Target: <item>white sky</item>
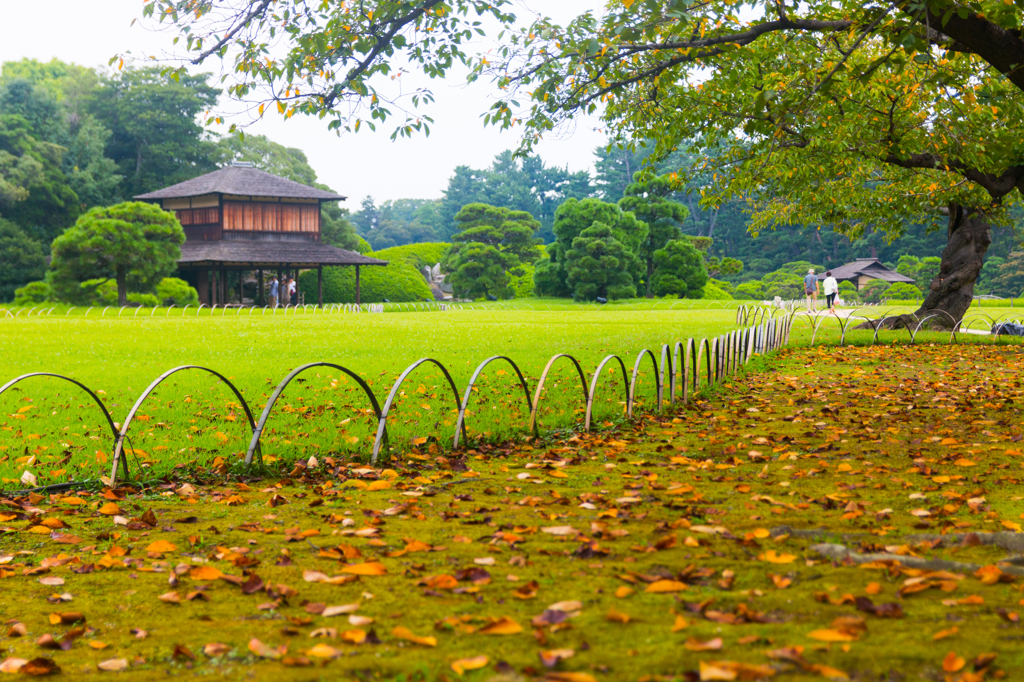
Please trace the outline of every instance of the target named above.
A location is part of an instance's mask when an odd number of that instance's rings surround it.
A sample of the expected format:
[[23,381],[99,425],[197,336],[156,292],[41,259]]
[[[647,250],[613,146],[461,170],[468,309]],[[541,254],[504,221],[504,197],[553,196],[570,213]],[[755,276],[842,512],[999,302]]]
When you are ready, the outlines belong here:
[[[456,76],[447,81],[430,81],[436,101],[425,110],[435,119],[430,136],[389,141],[393,125],[379,125],[376,133],[364,128],[357,134],[336,135],[326,130],[327,120],[295,116],[289,122],[270,115],[246,129],[253,134],[262,134],[283,145],[303,149],[321,181],[350,198],[342,204],[356,211],[363,196],[372,196],[378,201],[401,198],[439,198],[456,165],[486,168],[498,152],[517,146],[517,134],[484,127],[481,117],[493,100],[493,90],[488,82],[465,86],[463,78]],[[105,67],[111,55],[128,51],[138,55],[159,54],[170,49],[170,35],[147,30],[131,20],[141,16],[142,0],[39,0],[29,3],[12,0],[0,0],[0,62],[29,58],[45,61],[55,58],[88,66]],[[593,170],[593,150],[606,141],[597,119],[580,119],[571,134],[543,141],[537,150],[546,163],[575,170]],[[600,10],[602,0],[516,0],[518,15],[527,16],[522,7],[546,13],[561,23],[586,10]],[[211,63],[201,70],[219,73],[219,63]],[[228,110],[239,105],[226,101],[221,105]]]

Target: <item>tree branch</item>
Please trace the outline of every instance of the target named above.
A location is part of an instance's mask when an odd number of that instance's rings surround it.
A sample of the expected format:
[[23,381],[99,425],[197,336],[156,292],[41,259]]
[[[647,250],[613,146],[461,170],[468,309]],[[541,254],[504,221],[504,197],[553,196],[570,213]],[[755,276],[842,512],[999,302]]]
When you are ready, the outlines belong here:
[[202,52],[190,62],[194,65],[199,65],[207,58],[218,51],[227,44],[243,29],[248,26],[249,22],[266,11],[273,0],[259,0],[255,8],[242,18],[217,41],[214,46]]

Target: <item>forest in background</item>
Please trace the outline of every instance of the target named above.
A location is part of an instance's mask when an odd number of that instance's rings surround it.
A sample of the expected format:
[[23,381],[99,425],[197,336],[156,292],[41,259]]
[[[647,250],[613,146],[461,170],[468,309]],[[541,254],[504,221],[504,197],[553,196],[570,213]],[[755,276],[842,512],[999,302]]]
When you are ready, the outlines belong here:
[[[0,66],[0,300],[11,300],[15,288],[43,277],[50,243],[90,207],[108,205],[221,168],[235,160],[248,161],[269,172],[326,189],[317,179],[303,152],[255,135],[218,138],[203,128],[202,118],[221,94],[203,73],[169,81],[157,69],[131,68],[109,73],[64,62],[24,60]],[[551,244],[556,210],[569,199],[597,198],[616,203],[644,164],[651,148],[640,145],[636,151],[613,147],[595,149],[595,174],[546,165],[537,155],[518,159],[509,151],[499,154],[488,169],[456,168],[441,199],[364,200],[356,211],[325,204],[322,227],[324,242],[364,252],[417,243],[449,242],[460,229],[455,217],[466,205],[480,203],[529,213],[539,224],[536,236]],[[714,209],[700,206],[701,183],[682,186],[670,198],[687,206],[688,214],[678,225],[680,235],[705,238],[707,257],[741,260],[741,272],[716,274],[728,294],[756,298],[769,295],[774,274],[789,273],[788,288],[795,270],[807,263],[830,268],[863,257],[873,257],[918,279],[920,289],[945,243],[944,228],[908,223],[903,235],[891,242],[869,229],[855,241],[827,229],[800,225],[752,236],[743,204],[735,201]],[[1017,251],[1019,240],[1013,225],[996,227],[976,293],[1018,295],[1024,288],[1024,255]],[[651,170],[663,176],[692,163],[684,153],[675,153]],[[764,280],[767,286],[743,285]]]

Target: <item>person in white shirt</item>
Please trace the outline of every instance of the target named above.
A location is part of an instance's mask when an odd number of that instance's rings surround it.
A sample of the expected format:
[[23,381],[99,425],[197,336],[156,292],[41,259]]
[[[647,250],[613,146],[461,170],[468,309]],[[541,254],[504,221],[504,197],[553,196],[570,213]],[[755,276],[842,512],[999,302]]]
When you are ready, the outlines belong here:
[[823,288],[826,298],[826,302],[830,313],[834,315],[835,313],[835,302],[838,291],[838,282],[833,276],[831,270],[826,272],[826,277],[823,283]]

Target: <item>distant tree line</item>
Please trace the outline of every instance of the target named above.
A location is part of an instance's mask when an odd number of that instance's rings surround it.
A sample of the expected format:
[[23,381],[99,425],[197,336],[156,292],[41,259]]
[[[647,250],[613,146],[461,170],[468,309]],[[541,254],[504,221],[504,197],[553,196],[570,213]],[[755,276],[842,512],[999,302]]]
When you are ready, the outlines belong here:
[[[47,276],[47,260],[54,242],[91,209],[130,201],[132,197],[201,175],[239,160],[250,161],[264,170],[324,189],[302,151],[281,146],[261,136],[217,138],[204,128],[203,114],[215,105],[221,91],[209,84],[209,74],[186,75],[172,81],[154,68],[129,68],[108,72],[58,61],[24,60],[0,64],[0,301],[11,301],[17,289]],[[333,204],[324,204],[322,219],[323,239],[329,243],[349,249],[369,250],[369,246],[357,236],[346,211]],[[155,296],[156,281],[131,279],[136,294]],[[90,289],[98,294],[103,281]],[[46,289],[36,285],[34,296]]]

